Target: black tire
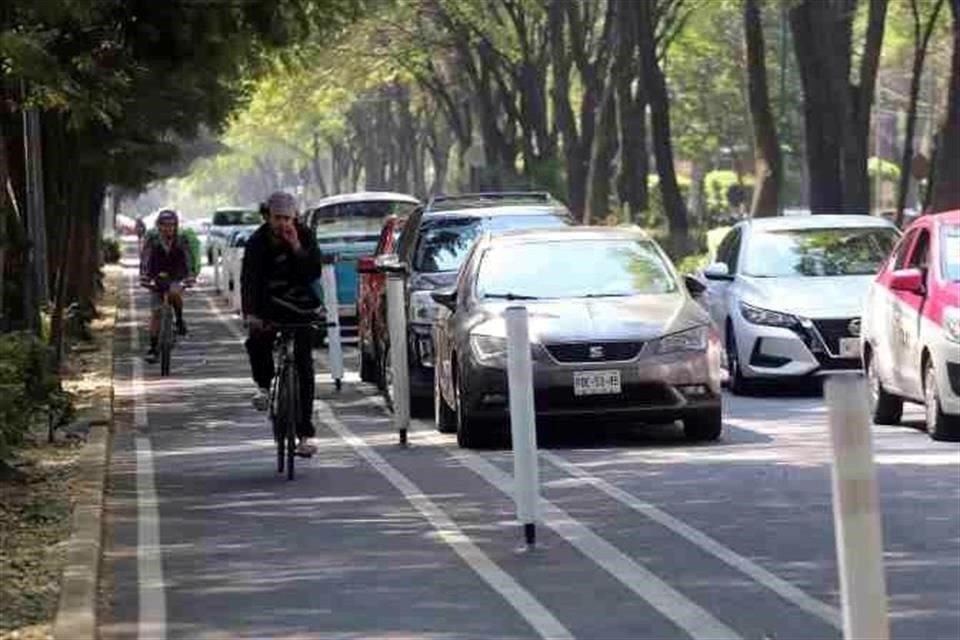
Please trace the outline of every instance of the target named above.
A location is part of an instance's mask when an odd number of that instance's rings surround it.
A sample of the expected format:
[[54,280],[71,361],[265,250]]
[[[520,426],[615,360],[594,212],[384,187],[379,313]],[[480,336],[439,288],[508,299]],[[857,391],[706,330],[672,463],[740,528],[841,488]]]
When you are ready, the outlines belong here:
[[705,410],[688,416],[683,419],[683,428],[685,437],[689,440],[694,441],[713,441],[718,439],[722,432],[722,413],[719,407],[717,409]]
[[373,355],[369,353],[365,347],[364,343],[361,338],[359,342],[360,360],[360,377],[361,381],[369,383],[376,383],[378,378],[378,373],[376,367],[377,363]]
[[214,263],[214,259],[212,249],[208,249],[207,252],[207,261],[208,265],[213,265]]
[[941,405],[935,377],[935,372],[932,359],[925,364],[923,377],[924,389],[924,402],[926,427],[929,435],[933,440],[942,441],[960,441],[960,416],[950,416],[945,414]]
[[296,453],[296,433],[299,414],[299,386],[295,367],[289,367],[286,373],[284,390],[287,398],[285,404],[284,419],[285,427],[284,431],[286,442],[286,450],[287,480],[294,480],[294,460]]
[[868,399],[871,405],[871,413],[874,423],[880,425],[893,425],[901,423],[903,410],[903,399],[884,390],[879,374],[879,369],[875,355],[871,354],[867,356],[866,368],[867,377],[870,393]]
[[160,373],[161,377],[166,377],[170,375],[171,362],[172,356],[171,344],[164,344],[159,347],[160,353]]
[[459,448],[479,448],[489,446],[491,440],[489,432],[484,430],[482,422],[472,415],[465,399],[462,387],[461,377],[457,375],[454,381],[454,385],[456,396],[456,406],[455,411],[457,440]]
[[736,395],[744,395],[749,393],[752,387],[749,381],[743,377],[741,369],[739,354],[732,324],[728,323],[727,328],[726,339],[727,366],[729,379],[728,384],[728,388],[730,392]]
[[440,388],[439,374],[435,370],[434,381],[434,414],[437,431],[441,433],[453,433],[457,431],[457,415],[455,410],[451,408],[443,397]]

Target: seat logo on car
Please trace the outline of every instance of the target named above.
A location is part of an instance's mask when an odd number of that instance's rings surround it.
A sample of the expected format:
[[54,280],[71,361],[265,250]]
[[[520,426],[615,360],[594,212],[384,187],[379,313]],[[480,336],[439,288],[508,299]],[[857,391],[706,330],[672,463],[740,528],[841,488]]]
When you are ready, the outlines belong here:
[[859,337],[861,332],[861,318],[854,318],[848,323],[847,328],[850,334],[855,337]]
[[603,359],[605,355],[605,351],[603,347],[599,345],[595,345],[589,347],[589,357],[592,359]]

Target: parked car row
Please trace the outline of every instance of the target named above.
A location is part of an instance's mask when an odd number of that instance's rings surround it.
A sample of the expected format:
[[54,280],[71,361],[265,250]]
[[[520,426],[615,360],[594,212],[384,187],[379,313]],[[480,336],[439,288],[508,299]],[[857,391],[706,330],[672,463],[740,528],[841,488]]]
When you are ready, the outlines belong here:
[[702,274],[707,284],[706,304],[723,337],[730,390],[743,393],[760,381],[817,376],[829,373],[866,371],[870,383],[873,418],[880,425],[900,422],[905,400],[925,405],[926,427],[934,439],[960,439],[960,211],[918,217],[903,236],[888,219],[863,215],[801,216],[743,221],[732,228],[718,247],[715,260]]

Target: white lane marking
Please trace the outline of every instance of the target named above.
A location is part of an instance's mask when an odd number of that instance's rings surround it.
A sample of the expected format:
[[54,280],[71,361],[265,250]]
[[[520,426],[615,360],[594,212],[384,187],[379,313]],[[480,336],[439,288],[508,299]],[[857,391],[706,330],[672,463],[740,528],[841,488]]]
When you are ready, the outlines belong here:
[[421,491],[418,486],[391,465],[361,438],[356,435],[337,418],[327,403],[317,399],[318,417],[335,432],[399,491],[406,499],[439,533],[439,537],[451,547],[472,570],[500,595],[544,638],[574,638],[571,634],[539,600],[517,582],[476,546],[451,518]]
[[814,598],[795,586],[726,547],[707,535],[673,516],[600,478],[592,475],[562,457],[547,451],[540,451],[542,458],[569,474],[583,480],[595,488],[689,541],[752,579],[801,609],[817,617],[838,629],[842,629],[842,621],[839,610]]
[[[136,455],[136,478],[138,509],[138,535],[137,556],[139,611],[138,638],[142,640],[164,640],[166,636],[166,603],[161,550],[160,545],[158,500],[155,483],[152,449],[149,437],[144,434],[135,437]],[[148,418],[144,394],[143,373],[140,350],[140,341],[136,302],[135,276],[129,279],[131,346],[133,361],[132,376],[135,430],[139,433],[145,431],[148,426]]]
[[[686,597],[589,528],[546,499],[541,499],[541,503],[544,524],[554,531],[583,554],[614,577],[693,638],[707,640],[739,640],[741,636],[707,611]],[[442,447],[453,458],[508,496],[512,496],[513,482],[511,477],[492,464],[473,452],[453,449],[448,441],[437,435],[420,432],[411,434],[414,438]]]
[[[418,487],[371,448],[364,440],[357,436],[336,417],[329,405],[320,399],[315,399],[315,410],[319,418],[359,455],[394,486],[405,498],[433,527],[439,533],[439,538],[449,545],[474,572],[499,594],[534,628],[541,637],[562,639],[575,637],[550,611],[475,545],[453,520],[422,492]],[[210,309],[228,328],[235,337],[243,339],[243,335],[233,322],[218,309],[211,299],[206,298]]]

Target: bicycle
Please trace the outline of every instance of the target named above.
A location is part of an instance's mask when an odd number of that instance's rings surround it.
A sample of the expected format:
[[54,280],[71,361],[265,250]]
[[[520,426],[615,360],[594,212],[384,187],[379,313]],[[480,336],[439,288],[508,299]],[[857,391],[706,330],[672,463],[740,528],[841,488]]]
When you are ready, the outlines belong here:
[[296,425],[301,416],[300,397],[300,388],[295,358],[295,336],[298,329],[316,329],[324,324],[320,320],[302,323],[270,323],[268,327],[277,329],[273,352],[275,372],[270,391],[268,410],[268,416],[272,424],[274,437],[277,448],[277,473],[286,472],[288,481],[294,479],[294,460],[296,456],[297,442]]
[[[170,280],[160,273],[160,277],[149,283],[144,283],[145,287],[161,294],[161,304],[159,310],[159,331],[157,345],[160,361],[160,377],[169,377],[173,350],[176,343],[176,332],[174,328],[175,314],[173,307],[169,300]],[[189,279],[182,282],[183,289],[188,289],[193,282]]]

